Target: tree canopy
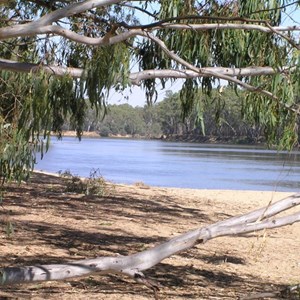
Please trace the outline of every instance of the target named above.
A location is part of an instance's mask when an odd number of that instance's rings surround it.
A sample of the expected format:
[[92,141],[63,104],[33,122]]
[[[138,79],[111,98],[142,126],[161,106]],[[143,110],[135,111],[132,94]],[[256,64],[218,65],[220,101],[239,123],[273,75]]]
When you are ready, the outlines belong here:
[[[202,91],[197,91],[202,98],[202,103],[198,104],[205,106],[203,113],[200,117],[196,104],[191,111],[183,117],[181,106],[180,93],[174,93],[169,90],[166,93],[164,99],[150,106],[148,105],[134,107],[128,103],[120,104],[107,104],[107,113],[103,118],[99,118],[95,109],[88,109],[84,119],[83,130],[87,132],[93,132],[100,135],[101,137],[130,136],[135,138],[154,139],[160,138],[170,140],[196,141],[201,142],[214,141],[251,144],[265,142],[263,128],[259,126],[254,126],[245,122],[241,115],[242,109],[240,105],[245,92],[241,92],[237,96],[233,88],[224,88],[221,94],[215,87],[211,92],[210,96],[203,95]],[[63,129],[66,135],[75,129],[68,118],[64,121]]]
[[[145,90],[145,98],[148,104],[156,102],[157,86],[180,78],[184,81],[180,94],[182,111],[184,116],[196,108],[200,120],[205,107],[203,93],[210,94],[213,87],[219,88],[220,95],[225,84],[230,84],[239,94],[242,90],[244,96],[240,104],[243,116],[249,123],[261,125],[269,142],[278,144],[285,148],[291,148],[298,144],[299,99],[300,81],[299,37],[300,25],[288,15],[299,8],[300,1],[277,0],[261,1],[228,1],[162,0],[128,1],[112,0],[57,1],[38,1],[2,0],[0,4],[0,95],[1,165],[0,176],[11,177],[21,165],[29,170],[33,166],[35,151],[38,147],[44,147],[44,140],[52,129],[60,134],[65,117],[69,115],[80,138],[86,110],[91,106],[105,111],[108,93],[113,89],[120,92],[133,85],[138,85]],[[291,25],[287,26],[282,25],[283,18],[289,18]],[[199,87],[203,92],[200,96]]]
[[[86,113],[90,109],[105,113],[109,92],[114,89],[120,93],[135,84],[145,90],[145,100],[150,105],[156,101],[158,83],[165,87],[167,83],[182,78],[183,84],[179,94],[182,116],[187,118],[196,110],[197,120],[201,122],[209,95],[217,106],[211,113],[220,119],[220,112],[226,104],[221,97],[224,91],[224,85],[229,84],[239,96],[241,113],[246,121],[263,129],[268,142],[289,149],[298,145],[300,102],[300,49],[299,38],[300,26],[290,13],[299,9],[300,0],[248,0],[135,0],[131,1],[117,0],[45,0],[0,0],[0,179],[4,182],[10,179],[22,180],[27,177],[35,162],[36,151],[43,153],[48,144],[50,131],[60,134],[67,115],[80,138]],[[153,289],[156,297],[159,286],[142,273],[169,256],[217,237],[240,234],[289,225],[300,221],[300,212],[291,211],[282,216],[277,215],[300,205],[300,195],[296,194],[257,210],[184,233],[154,247],[137,253],[117,257],[109,256],[83,260],[73,263],[1,268],[0,285],[35,281],[56,280],[85,275],[95,272],[124,274]],[[130,120],[127,124],[126,130],[134,132],[138,121]],[[168,112],[170,106],[177,105],[177,101],[168,101],[161,107]],[[290,25],[283,25],[283,18],[288,18]]]

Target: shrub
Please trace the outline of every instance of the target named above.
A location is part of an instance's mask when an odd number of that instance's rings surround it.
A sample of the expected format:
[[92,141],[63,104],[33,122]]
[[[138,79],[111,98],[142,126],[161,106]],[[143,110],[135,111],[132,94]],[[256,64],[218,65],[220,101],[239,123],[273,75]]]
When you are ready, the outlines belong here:
[[63,172],[59,170],[59,175],[65,180],[66,188],[66,192],[83,194],[88,195],[106,196],[109,192],[108,189],[108,185],[104,177],[100,174],[99,169],[92,169],[88,178],[87,179],[83,179],[76,175],[74,175],[68,170]]

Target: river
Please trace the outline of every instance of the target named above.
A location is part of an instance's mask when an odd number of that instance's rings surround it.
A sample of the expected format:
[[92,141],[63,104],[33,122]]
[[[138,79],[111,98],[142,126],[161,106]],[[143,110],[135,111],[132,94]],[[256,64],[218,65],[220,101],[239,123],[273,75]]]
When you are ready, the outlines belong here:
[[123,183],[130,184],[141,182],[148,185],[157,186],[202,189],[253,190],[289,191],[300,192],[300,153],[296,151],[290,153],[254,147],[191,143],[169,142],[154,140],[115,139],[103,138],[83,138],[81,142],[72,137],[65,137],[62,141],[52,137],[50,148],[42,160],[38,159],[36,169],[50,172],[64,171],[69,170],[72,174],[81,176],[88,177],[92,169],[96,170],[106,179],[115,183]]

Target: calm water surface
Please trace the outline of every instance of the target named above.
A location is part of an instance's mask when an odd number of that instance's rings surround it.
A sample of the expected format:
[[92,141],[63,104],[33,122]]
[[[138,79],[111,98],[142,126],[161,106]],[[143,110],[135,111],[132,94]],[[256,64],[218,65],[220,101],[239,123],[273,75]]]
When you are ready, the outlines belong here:
[[67,137],[60,141],[53,137],[50,148],[44,159],[38,162],[36,169],[52,172],[64,171],[69,170],[74,174],[81,176],[88,177],[92,169],[97,169],[107,179],[116,183],[131,183],[142,182],[149,185],[158,186],[205,189],[267,190],[287,191],[300,192],[300,152],[285,153],[251,147],[243,147],[223,145],[209,145],[193,143],[185,143],[157,141],[150,141],[125,139],[85,138],[80,142],[74,138]]

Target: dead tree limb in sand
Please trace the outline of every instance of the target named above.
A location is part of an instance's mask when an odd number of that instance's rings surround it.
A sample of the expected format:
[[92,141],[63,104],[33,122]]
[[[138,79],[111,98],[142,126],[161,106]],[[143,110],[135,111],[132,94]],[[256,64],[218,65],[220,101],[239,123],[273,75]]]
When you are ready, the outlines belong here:
[[300,299],[300,284],[296,284],[296,285],[287,286],[286,288],[276,291],[270,292],[254,293],[241,298],[239,299],[242,300],[249,300],[270,298],[273,299]]
[[126,256],[106,257],[101,257],[90,259],[80,260],[63,264],[40,265],[17,267],[8,267],[0,270],[1,278],[1,285],[7,285],[40,281],[63,280],[70,278],[82,276],[97,272],[102,274],[113,273],[124,274],[147,286],[156,292],[159,288],[159,284],[150,279],[146,278],[142,272],[154,266],[163,260],[179,252],[187,250],[197,244],[206,242],[211,239],[223,236],[230,236],[248,233],[265,229],[271,229],[293,224],[300,221],[300,211],[295,212],[282,216],[278,216],[278,214],[296,207],[300,204],[300,193],[298,193],[262,208],[250,212],[240,216],[236,216],[220,222],[196,229],[180,235],[169,240],[150,249],[141,252]]

